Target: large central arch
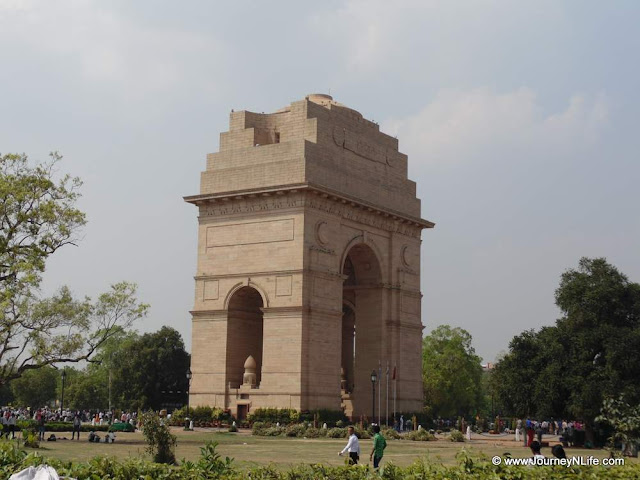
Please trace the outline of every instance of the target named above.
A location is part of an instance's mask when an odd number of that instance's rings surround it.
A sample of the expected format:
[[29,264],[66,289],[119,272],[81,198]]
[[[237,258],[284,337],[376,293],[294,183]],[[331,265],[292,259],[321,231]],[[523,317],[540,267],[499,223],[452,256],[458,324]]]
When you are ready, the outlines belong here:
[[371,371],[378,368],[379,362],[383,357],[383,297],[381,265],[373,249],[365,243],[357,243],[349,248],[342,266],[342,274],[346,277],[343,284],[343,307],[341,349],[342,390],[343,406],[348,416],[371,415],[372,411],[371,384],[370,377]]

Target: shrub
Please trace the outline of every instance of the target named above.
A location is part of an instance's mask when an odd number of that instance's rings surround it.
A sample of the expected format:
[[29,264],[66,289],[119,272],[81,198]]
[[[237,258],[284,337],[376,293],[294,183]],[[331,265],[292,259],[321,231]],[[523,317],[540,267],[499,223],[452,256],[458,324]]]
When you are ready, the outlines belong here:
[[452,430],[450,434],[450,441],[455,442],[465,442],[465,438],[461,431],[456,430]]
[[359,439],[370,439],[372,436],[370,431],[366,429],[363,429],[358,426],[354,426],[354,432]]
[[230,424],[228,431],[232,433],[238,432],[238,430],[237,426],[232,424],[231,426]]
[[306,427],[302,424],[291,424],[286,427],[285,432],[286,436],[289,437],[301,437],[305,436]]
[[38,449],[40,447],[38,434],[36,432],[29,430],[22,430],[23,438],[23,443],[25,447],[30,448]]
[[147,450],[153,457],[155,462],[159,463],[176,464],[175,453],[175,448],[177,441],[177,437],[170,433],[168,426],[162,423],[159,418],[155,413],[150,411],[142,415],[142,428],[143,434],[148,445]]
[[227,457],[222,461],[220,454],[216,453],[217,442],[211,441],[207,441],[204,447],[200,448],[201,454],[199,461],[195,463],[184,461],[182,467],[184,474],[181,478],[221,478],[219,477],[229,478],[225,475],[233,474],[233,470],[232,463],[234,459]]
[[285,430],[284,431],[284,427],[271,426],[264,429],[262,433],[262,436],[278,436],[283,434]]
[[421,430],[411,431],[405,434],[404,437],[405,439],[415,441],[434,441],[435,437],[424,429],[419,429]]
[[396,439],[402,439],[403,437],[395,430],[391,428],[386,428],[381,431],[381,432],[385,439],[389,440]]
[[28,453],[18,448],[15,442],[6,441],[6,440],[0,441],[0,465],[15,464],[21,464]]
[[277,480],[293,479],[308,480],[320,478],[329,479],[347,479],[384,478],[388,480],[397,480],[406,478],[423,479],[491,479],[502,478],[536,480],[558,480],[572,478],[581,478],[593,480],[628,480],[640,478],[640,465],[628,462],[625,466],[604,468],[600,467],[575,466],[570,469],[549,467],[496,466],[485,458],[478,458],[464,451],[456,455],[457,465],[448,466],[428,461],[418,461],[406,467],[400,467],[387,462],[381,477],[372,473],[366,465],[352,466],[332,466],[324,464],[305,465],[300,463],[279,471],[274,465],[247,468],[240,471],[234,469],[230,458],[222,459],[216,452],[216,445],[213,441],[201,449],[201,457],[197,462],[184,461],[179,467],[153,463],[137,458],[118,459],[113,457],[99,456],[87,462],[62,461],[54,458],[44,458],[38,453],[25,454],[7,442],[0,442],[0,478],[8,478],[11,474],[30,466],[37,466],[45,463],[55,468],[60,477],[84,479],[153,479],[174,480],[215,479],[238,480],[248,478],[254,479]]
[[326,436],[330,438],[345,438],[347,434],[347,429],[343,428],[335,427],[334,428],[328,429],[327,434]]
[[31,419],[26,419],[28,420],[18,420],[16,423],[17,427],[21,430],[33,430],[33,431],[37,430],[37,423],[35,420]]
[[258,436],[263,436],[263,431],[271,425],[268,425],[264,422],[258,421],[253,423],[252,428],[252,434]]
[[279,423],[285,425],[291,423],[296,423],[299,419],[299,412],[294,409],[261,408],[258,408],[249,414],[249,421],[254,422],[259,421],[273,423]]
[[[335,410],[321,409],[313,412],[317,417],[319,424],[327,423],[328,426],[335,426],[341,428],[345,426],[349,421],[342,410]],[[342,425],[337,425],[339,421]]]
[[304,436],[308,438],[318,438],[322,436],[324,436],[321,431],[325,429],[320,429],[312,427],[310,427],[306,429],[305,434]]

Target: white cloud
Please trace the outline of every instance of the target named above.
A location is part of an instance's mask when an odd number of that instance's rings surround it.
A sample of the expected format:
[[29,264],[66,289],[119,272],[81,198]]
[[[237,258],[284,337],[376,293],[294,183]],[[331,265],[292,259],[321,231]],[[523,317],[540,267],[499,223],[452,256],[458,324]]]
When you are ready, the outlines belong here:
[[485,87],[465,91],[448,89],[440,91],[433,100],[414,115],[385,122],[383,130],[400,138],[402,151],[409,154],[421,163],[454,162],[481,157],[488,161],[494,154],[540,153],[551,150],[559,153],[582,150],[597,140],[598,134],[608,121],[608,105],[604,95],[589,97],[577,94],[568,99],[566,108],[558,112],[546,113],[531,89],[523,88],[507,93],[495,93]]
[[25,48],[37,54],[29,60],[50,65],[53,71],[65,70],[65,74],[97,89],[104,88],[118,90],[119,94],[132,99],[147,97],[181,87],[187,89],[196,87],[211,91],[207,86],[215,82],[216,72],[224,70],[225,56],[224,42],[211,33],[180,29],[167,24],[154,25],[124,11],[111,8],[108,3],[89,1],[74,1],[66,3],[63,9],[57,2],[28,2],[21,6],[5,0],[0,5],[0,18],[0,42],[13,44],[13,48]]

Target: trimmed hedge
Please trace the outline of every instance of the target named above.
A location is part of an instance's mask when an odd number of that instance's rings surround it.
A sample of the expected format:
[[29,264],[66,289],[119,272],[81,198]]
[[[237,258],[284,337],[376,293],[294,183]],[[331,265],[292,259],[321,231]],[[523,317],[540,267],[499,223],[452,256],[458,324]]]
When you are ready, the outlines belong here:
[[[194,422],[194,426],[199,427],[211,427],[220,425],[222,422],[231,423],[233,419],[230,413],[219,408],[215,408],[206,406],[199,406],[194,408],[189,408],[189,418]],[[183,408],[175,410],[171,415],[169,423],[172,426],[184,426],[187,415],[187,408],[183,406]]]
[[249,420],[252,422],[280,423],[282,425],[286,425],[290,423],[297,423],[300,419],[300,415],[298,411],[294,409],[261,408],[259,408],[252,411],[248,416]]
[[253,423],[257,421],[283,425],[287,425],[293,423],[312,423],[317,422],[318,427],[326,423],[328,427],[332,427],[336,426],[341,427],[349,423],[348,418],[345,416],[343,411],[323,410],[306,411],[300,412],[294,409],[259,408],[252,411],[249,415],[249,421]]

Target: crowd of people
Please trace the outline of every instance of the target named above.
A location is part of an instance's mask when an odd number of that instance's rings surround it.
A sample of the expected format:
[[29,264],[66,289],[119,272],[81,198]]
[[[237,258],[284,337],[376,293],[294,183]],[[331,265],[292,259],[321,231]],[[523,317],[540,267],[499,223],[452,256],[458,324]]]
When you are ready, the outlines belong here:
[[39,441],[45,440],[46,424],[52,422],[67,422],[72,423],[72,440],[80,438],[81,424],[102,425],[110,425],[116,422],[129,423],[135,427],[138,423],[137,412],[122,412],[116,419],[113,411],[99,411],[60,409],[52,409],[45,407],[39,409],[3,407],[0,409],[2,430],[1,436],[15,438],[16,432],[21,431],[17,422],[32,420],[36,422]]
[[542,439],[544,435],[550,435],[561,436],[568,445],[572,445],[574,441],[576,431],[583,431],[584,425],[578,421],[554,420],[544,420],[540,421],[527,418],[526,420],[518,419],[516,423],[515,434],[515,440],[526,442],[526,446],[530,446],[536,437],[538,443],[542,443]]

